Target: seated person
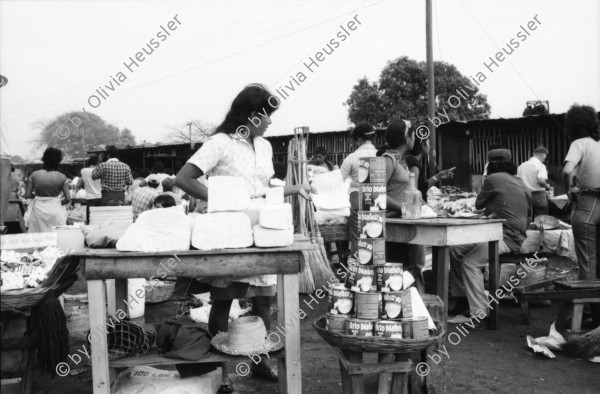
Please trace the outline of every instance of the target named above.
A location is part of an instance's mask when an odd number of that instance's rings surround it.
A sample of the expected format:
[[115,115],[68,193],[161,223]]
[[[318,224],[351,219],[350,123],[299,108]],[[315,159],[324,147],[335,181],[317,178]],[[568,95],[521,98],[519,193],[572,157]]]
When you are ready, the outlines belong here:
[[[526,230],[529,224],[529,213],[531,209],[531,194],[521,179],[516,176],[516,165],[502,156],[489,162],[488,175],[484,181],[482,190],[476,200],[476,209],[485,209],[485,214],[494,217],[507,220],[503,223],[503,240],[499,241],[499,254],[518,252],[523,242],[526,238]],[[478,318],[476,329],[485,328],[489,311],[488,301],[485,294],[482,268],[489,264],[488,247],[488,242],[479,244],[468,244],[455,246],[450,248],[452,291],[453,295],[458,297],[456,305],[448,314],[470,314]]]
[[153,206],[155,209],[160,208],[168,208],[176,206],[175,200],[172,196],[164,194],[162,194],[157,196],[154,200]]

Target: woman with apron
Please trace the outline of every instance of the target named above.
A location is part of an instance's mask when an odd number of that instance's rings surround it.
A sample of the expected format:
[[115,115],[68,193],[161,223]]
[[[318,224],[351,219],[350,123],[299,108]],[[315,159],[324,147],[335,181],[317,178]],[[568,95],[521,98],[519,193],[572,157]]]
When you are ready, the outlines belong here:
[[[243,178],[246,182],[252,198],[263,198],[274,174],[271,145],[263,136],[271,122],[270,116],[278,107],[280,101],[261,84],[252,84],[245,87],[234,100],[222,124],[217,127],[216,131],[188,161],[177,175],[175,185],[193,197],[208,201],[208,188],[197,180],[204,175],[213,176],[234,176]],[[213,302],[209,317],[209,331],[214,335],[220,332],[227,332],[229,312],[233,299],[252,298],[252,314],[262,318],[268,331],[271,325],[271,299],[275,295],[276,275],[261,275],[247,278],[217,278],[211,281],[210,291]],[[277,374],[264,361],[253,366],[254,375],[277,381]],[[284,195],[298,194],[307,200],[312,189],[309,185],[285,186]],[[220,392],[232,392],[233,388],[225,370],[225,365],[222,365],[224,373]]]
[[[53,226],[66,225],[67,215],[66,211],[63,206],[67,204],[71,201],[68,179],[65,175],[58,171],[58,166],[62,159],[62,152],[58,149],[50,147],[45,150],[42,158],[43,164],[43,169],[33,172],[30,176],[27,185],[25,197],[29,199],[34,198],[35,192],[35,198],[28,209],[29,213],[28,232],[51,232]],[[62,191],[64,197],[61,201],[60,196]]]

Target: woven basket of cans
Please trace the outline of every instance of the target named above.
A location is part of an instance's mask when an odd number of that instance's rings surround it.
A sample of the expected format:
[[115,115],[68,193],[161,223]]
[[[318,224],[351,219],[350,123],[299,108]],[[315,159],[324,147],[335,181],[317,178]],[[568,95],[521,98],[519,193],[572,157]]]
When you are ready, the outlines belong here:
[[[339,331],[333,331],[328,328],[328,316],[322,315],[313,322],[313,326],[321,337],[332,346],[349,351],[379,353],[409,353],[427,348],[441,341],[444,336],[445,332],[440,322],[435,320],[436,330],[427,330],[429,335],[416,338],[403,338],[391,335],[400,333],[401,335],[408,330],[412,330],[411,324],[408,320],[403,322],[399,321],[385,321],[375,322],[366,320],[349,326],[356,327],[360,335],[349,334]],[[372,332],[381,333],[383,336],[375,335],[363,335]]]

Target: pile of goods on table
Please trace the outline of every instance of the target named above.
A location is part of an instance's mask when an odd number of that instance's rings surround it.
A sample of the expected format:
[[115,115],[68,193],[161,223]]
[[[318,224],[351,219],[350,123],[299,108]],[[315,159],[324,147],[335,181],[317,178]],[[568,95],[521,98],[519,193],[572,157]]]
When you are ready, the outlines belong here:
[[11,250],[2,250],[0,256],[0,273],[1,291],[15,290],[27,288],[35,288],[41,286],[60,257],[64,256],[66,252],[54,246],[49,246],[41,251],[35,251],[31,253],[24,253]]
[[484,211],[475,209],[476,194],[463,192],[458,188],[450,186],[442,186],[440,190],[434,186],[427,191],[427,203],[439,217],[449,217],[472,218],[480,217]]
[[329,291],[329,311],[325,316],[325,329],[329,332],[350,336],[370,337],[373,342],[380,338],[401,340],[430,338],[430,329],[435,334],[436,327],[415,287],[410,287],[414,282],[414,278],[408,273],[403,271],[403,264],[399,262],[386,262],[385,246],[386,170],[384,158],[360,158],[359,182],[359,205],[358,218],[360,233],[357,255],[349,259],[345,284],[331,284]]
[[212,176],[208,182],[208,213],[204,214],[191,213],[187,215],[175,207],[149,210],[141,213],[134,224],[129,227],[116,243],[116,248],[121,251],[138,251],[147,252],[189,250],[191,246],[201,250],[209,250],[227,248],[268,247],[282,247],[292,245],[294,237],[292,209],[290,204],[284,202],[283,187],[273,187],[267,190],[266,198],[251,199],[246,183],[242,178],[226,176]]

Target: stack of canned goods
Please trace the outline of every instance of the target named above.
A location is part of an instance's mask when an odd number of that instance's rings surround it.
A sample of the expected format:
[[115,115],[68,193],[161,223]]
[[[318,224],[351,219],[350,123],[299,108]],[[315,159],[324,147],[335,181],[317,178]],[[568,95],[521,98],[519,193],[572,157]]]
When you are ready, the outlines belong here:
[[428,319],[424,317],[413,317],[410,289],[403,289],[403,263],[387,263],[385,255],[385,233],[386,187],[386,168],[385,157],[360,158],[359,177],[359,202],[358,221],[360,237],[358,241],[358,255],[348,260],[348,273],[345,284],[335,284],[330,287],[329,312],[326,317],[328,330],[349,335],[395,338],[421,338],[429,336]]
[[[329,311],[326,315],[326,326],[328,330],[349,335],[413,339],[429,337],[428,322],[428,317],[413,316],[411,293],[409,289],[397,291],[389,291],[385,292],[379,291],[354,291],[342,284],[334,284],[330,286],[329,299]],[[377,267],[381,273],[386,265]]]

